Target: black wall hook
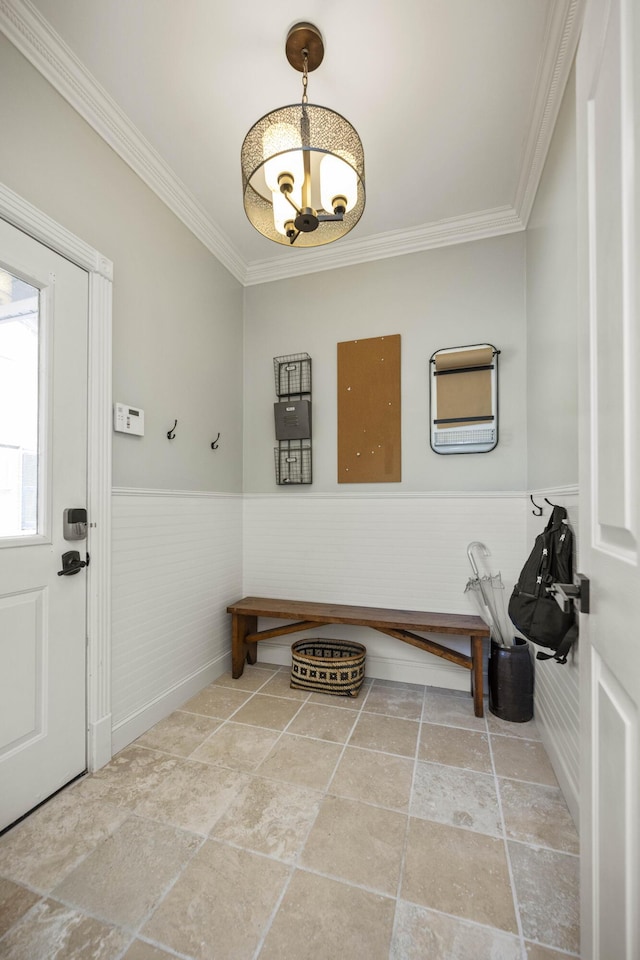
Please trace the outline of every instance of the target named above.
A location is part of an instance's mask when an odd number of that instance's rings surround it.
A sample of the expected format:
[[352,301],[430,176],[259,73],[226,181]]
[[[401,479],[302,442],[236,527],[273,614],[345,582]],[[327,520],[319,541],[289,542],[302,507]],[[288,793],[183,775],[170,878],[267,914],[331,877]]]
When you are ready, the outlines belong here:
[[167,439],[171,440],[175,438],[175,432],[177,425],[178,422],[176,418],[173,426],[167,433]]
[[220,436],[220,432],[218,432],[218,434],[215,440],[211,444],[211,449],[213,450],[217,450],[219,445],[218,440],[219,442]]
[[530,494],[530,499],[535,509],[531,511],[533,515],[538,517],[542,516],[543,512],[543,508],[534,502],[533,495]]

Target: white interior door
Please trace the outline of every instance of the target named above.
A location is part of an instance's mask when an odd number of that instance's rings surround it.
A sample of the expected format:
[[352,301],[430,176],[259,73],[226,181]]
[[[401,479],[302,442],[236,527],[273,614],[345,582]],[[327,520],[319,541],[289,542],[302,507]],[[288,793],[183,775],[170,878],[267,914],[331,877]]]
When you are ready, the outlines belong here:
[[581,794],[583,959],[591,960],[636,960],[640,955],[638,918],[640,901],[639,787],[640,629],[640,470],[639,456],[640,404],[637,382],[640,367],[638,226],[640,222],[640,24],[637,0],[588,0],[578,58],[577,74],[581,232],[581,410],[582,414],[580,488],[581,563],[591,580],[591,613],[580,617],[582,743],[583,760]]
[[84,561],[87,542],[63,540],[63,509],[87,507],[87,353],[88,273],[0,219],[0,828],[7,826],[86,768],[86,571],[59,577],[63,553],[76,548]]

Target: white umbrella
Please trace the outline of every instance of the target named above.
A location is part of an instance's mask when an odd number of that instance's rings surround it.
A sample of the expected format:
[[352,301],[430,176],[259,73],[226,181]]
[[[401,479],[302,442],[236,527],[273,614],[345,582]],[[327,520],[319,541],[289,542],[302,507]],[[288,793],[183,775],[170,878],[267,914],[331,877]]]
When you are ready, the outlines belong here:
[[[507,645],[506,638],[510,636],[511,632],[506,614],[504,596],[504,586],[500,572],[493,574],[489,571],[481,573],[480,566],[486,566],[485,559],[491,555],[486,545],[478,541],[474,541],[468,544],[467,553],[474,576],[468,580],[464,592],[472,592],[480,609],[481,615],[491,630],[492,636],[503,646]],[[480,557],[480,565],[475,557],[477,553]]]

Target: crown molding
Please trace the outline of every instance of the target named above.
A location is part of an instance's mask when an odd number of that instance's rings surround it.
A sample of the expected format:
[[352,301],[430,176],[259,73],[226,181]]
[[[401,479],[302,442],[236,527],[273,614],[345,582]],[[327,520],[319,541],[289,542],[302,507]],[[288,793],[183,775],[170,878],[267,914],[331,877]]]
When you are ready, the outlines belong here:
[[359,240],[342,240],[339,245],[334,244],[319,248],[293,259],[284,260],[276,258],[253,262],[248,266],[244,282],[247,286],[393,257],[424,251],[429,249],[498,236],[523,230],[524,226],[515,210],[510,207],[501,207],[468,216],[448,219],[406,230],[388,232],[363,238]]
[[533,102],[528,127],[529,132],[525,146],[514,205],[525,228],[528,222],[542,174],[565,89],[573,63],[579,40],[586,0],[556,0],[551,6],[544,45],[544,55],[540,65],[536,85],[536,95]]
[[237,279],[243,282],[246,266],[239,253],[181,181],[29,0],[0,0],[0,29],[14,45],[61,95],[115,151],[185,225]]
[[0,29],[12,43],[244,287],[416,252],[525,230],[533,204],[579,38],[585,0],[553,0],[547,30],[544,56],[540,68],[514,205],[418,226],[409,230],[393,231],[303,252],[303,256],[282,256],[245,263],[240,253],[177,176],[59,36],[29,0],[0,0]]

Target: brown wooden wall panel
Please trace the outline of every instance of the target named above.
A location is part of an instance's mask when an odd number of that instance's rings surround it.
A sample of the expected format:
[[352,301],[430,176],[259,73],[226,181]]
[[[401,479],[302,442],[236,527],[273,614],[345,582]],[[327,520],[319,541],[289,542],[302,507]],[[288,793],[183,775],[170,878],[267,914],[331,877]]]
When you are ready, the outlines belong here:
[[345,342],[337,344],[338,401],[338,483],[400,482],[401,478],[401,425],[400,334]]

